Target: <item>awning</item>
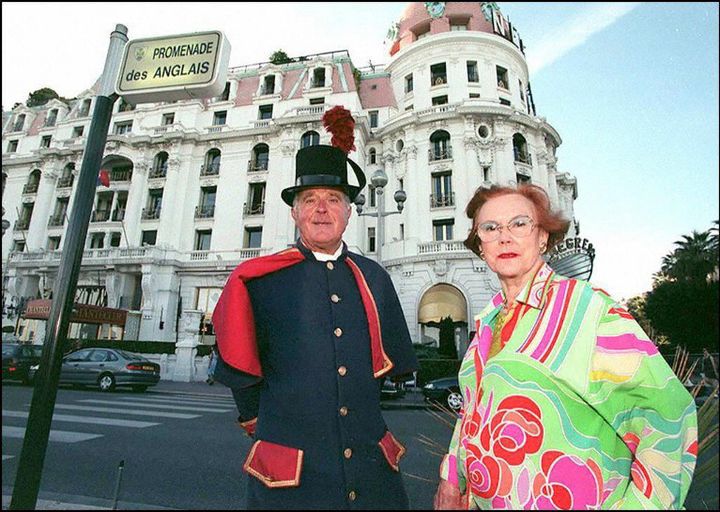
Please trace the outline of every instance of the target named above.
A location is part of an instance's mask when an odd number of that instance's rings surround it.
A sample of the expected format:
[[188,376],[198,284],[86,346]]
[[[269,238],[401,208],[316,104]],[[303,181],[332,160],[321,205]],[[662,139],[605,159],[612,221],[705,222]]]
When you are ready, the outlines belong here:
[[450,316],[454,322],[467,322],[467,306],[465,298],[459,290],[453,286],[446,284],[438,284],[429,289],[424,295],[420,303],[418,318],[418,322],[424,324],[433,322],[439,323],[442,318]]
[[[125,326],[127,315],[127,310],[110,308],[76,303],[73,306],[73,310],[69,322],[88,324],[108,324]],[[52,300],[44,299],[38,299],[27,302],[22,318],[29,319],[37,319],[48,320],[52,304]]]

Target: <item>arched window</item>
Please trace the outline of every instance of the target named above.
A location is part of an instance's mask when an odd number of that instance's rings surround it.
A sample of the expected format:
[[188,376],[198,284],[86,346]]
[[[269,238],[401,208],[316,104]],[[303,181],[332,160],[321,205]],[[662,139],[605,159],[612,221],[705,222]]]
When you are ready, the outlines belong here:
[[23,189],[23,193],[28,194],[32,193],[36,193],[39,187],[41,173],[40,169],[34,169],[30,174],[27,182]]
[[514,161],[523,163],[528,164],[532,164],[531,157],[526,140],[522,134],[516,132],[513,136],[513,143]]
[[450,134],[444,130],[436,130],[430,137],[431,147],[429,153],[429,160],[431,161],[447,159],[452,157],[452,154],[450,140]]
[[253,148],[251,164],[249,168],[250,171],[254,171],[267,170],[269,162],[269,146],[264,143],[259,143]]
[[153,166],[149,176],[151,178],[161,177],[165,177],[167,173],[167,163],[169,156],[167,152],[163,151],[156,154],[153,162]]
[[372,164],[376,164],[377,162],[377,153],[375,148],[370,148],[369,153],[369,163]]
[[73,171],[75,170],[75,163],[68,163],[63,169],[62,173],[59,179],[57,184],[57,188],[65,188],[72,187],[74,179]]
[[218,148],[213,148],[206,153],[205,162],[201,169],[201,175],[215,175],[219,174],[221,158],[221,152]]
[[314,131],[307,131],[301,138],[301,149],[306,147],[320,144],[319,138],[319,134]]

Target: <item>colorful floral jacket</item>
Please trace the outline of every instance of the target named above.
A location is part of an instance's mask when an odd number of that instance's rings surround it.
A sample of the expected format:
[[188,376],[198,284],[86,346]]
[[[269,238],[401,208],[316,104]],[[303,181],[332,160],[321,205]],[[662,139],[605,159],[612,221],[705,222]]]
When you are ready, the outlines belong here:
[[587,509],[591,508],[660,509],[682,508],[691,480],[697,456],[697,430],[695,402],[632,316],[601,290],[592,288],[587,282],[563,278],[544,265],[516,298],[527,311],[518,321],[504,349],[487,361],[495,319],[502,308],[503,292],[498,293],[476,320],[477,334],[465,354],[458,376],[465,403],[441,468],[441,477],[457,485],[468,498],[468,508],[495,509]]

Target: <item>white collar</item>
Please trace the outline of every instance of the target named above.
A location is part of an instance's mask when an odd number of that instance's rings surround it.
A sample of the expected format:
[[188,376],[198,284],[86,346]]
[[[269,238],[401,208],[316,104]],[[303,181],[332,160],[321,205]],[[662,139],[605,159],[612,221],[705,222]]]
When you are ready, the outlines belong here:
[[342,242],[339,247],[334,254],[330,254],[312,251],[317,261],[323,261],[321,262],[332,261],[337,260],[342,253],[343,247]]

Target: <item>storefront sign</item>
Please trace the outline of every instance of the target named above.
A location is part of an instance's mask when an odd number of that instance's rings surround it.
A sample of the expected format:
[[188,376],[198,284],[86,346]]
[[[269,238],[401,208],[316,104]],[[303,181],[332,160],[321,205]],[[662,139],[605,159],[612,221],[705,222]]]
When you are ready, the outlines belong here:
[[[75,303],[70,318],[70,322],[89,324],[108,324],[124,326],[127,318],[127,311],[125,310]],[[38,319],[47,320],[49,317],[53,301],[46,299],[31,300],[27,303],[23,317],[27,319]]]

